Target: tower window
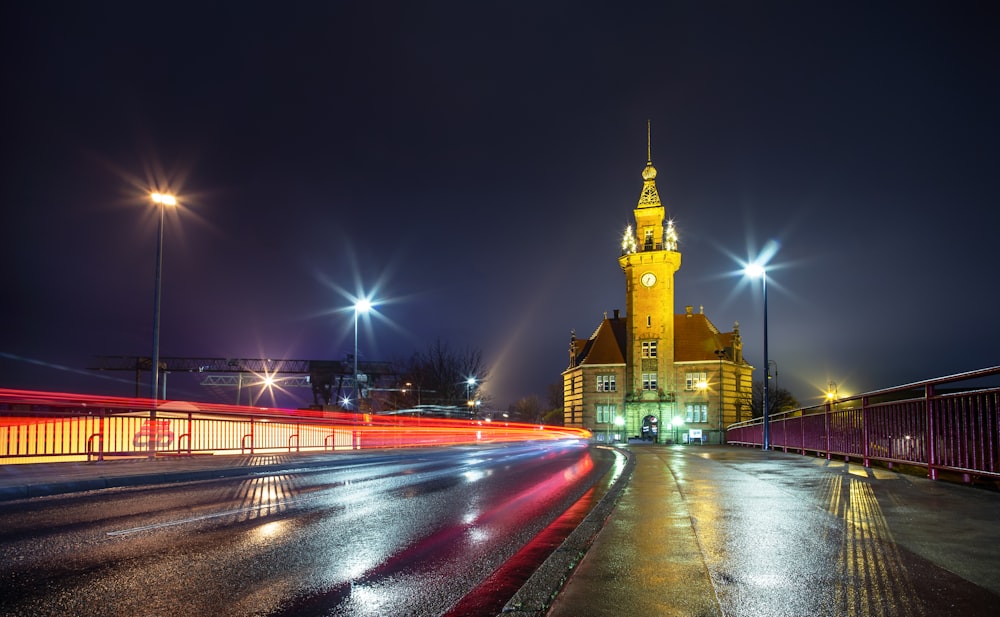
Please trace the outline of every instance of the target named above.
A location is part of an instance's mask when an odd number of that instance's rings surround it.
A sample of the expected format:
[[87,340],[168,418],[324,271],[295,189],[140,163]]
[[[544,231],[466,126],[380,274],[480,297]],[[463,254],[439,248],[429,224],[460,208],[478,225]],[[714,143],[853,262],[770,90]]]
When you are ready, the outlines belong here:
[[657,358],[657,341],[643,341],[641,344],[641,348],[642,358]]
[[646,319],[647,325],[647,327],[651,327],[651,316],[649,315],[647,315],[647,321]]
[[649,251],[653,249],[653,230],[649,229],[644,231],[644,240],[643,247],[644,245],[644,250]]
[[642,390],[647,391],[655,391],[658,389],[657,378],[657,373],[642,373],[641,377],[642,381]]

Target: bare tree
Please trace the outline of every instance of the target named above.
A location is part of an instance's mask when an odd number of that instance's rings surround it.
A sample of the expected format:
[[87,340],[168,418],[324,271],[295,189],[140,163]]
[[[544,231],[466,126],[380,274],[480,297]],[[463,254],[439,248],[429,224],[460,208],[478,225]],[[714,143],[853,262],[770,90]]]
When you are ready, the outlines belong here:
[[[469,395],[482,400],[480,389],[484,381],[488,379],[489,373],[483,362],[481,351],[468,348],[463,352],[455,352],[444,342],[438,339],[426,351],[415,353],[401,372],[403,384],[410,384],[408,398],[412,401],[417,399],[424,404],[465,405]],[[469,378],[475,379],[475,385],[470,387]]]
[[510,405],[508,412],[512,420],[520,422],[533,423],[540,423],[544,412],[540,398],[536,395],[531,395],[523,398]]
[[[736,401],[737,407],[742,410],[740,420],[747,420],[746,411],[750,410],[750,418],[760,418],[763,414],[763,382],[755,380],[750,391],[742,391]],[[780,412],[800,407],[798,400],[787,390],[773,387],[768,389],[768,400],[769,416]]]

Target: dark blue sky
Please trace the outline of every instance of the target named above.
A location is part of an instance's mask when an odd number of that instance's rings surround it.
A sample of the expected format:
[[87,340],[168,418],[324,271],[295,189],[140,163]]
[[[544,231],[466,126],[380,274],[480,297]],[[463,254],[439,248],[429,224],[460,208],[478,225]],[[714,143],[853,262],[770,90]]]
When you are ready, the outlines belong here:
[[[93,356],[150,354],[156,214],[144,194],[152,182],[179,192],[185,207],[166,221],[161,354],[171,356],[342,358],[353,349],[352,315],[343,292],[375,292],[380,314],[360,332],[363,358],[401,359],[441,338],[456,349],[481,349],[493,370],[488,389],[499,406],[544,389],[566,368],[570,329],[589,336],[607,310],[624,309],[624,280],[617,264],[620,236],[638,199],[646,153],[646,119],[651,119],[658,189],[679,230],[683,265],[676,278],[676,310],[699,305],[723,331],[740,321],[748,360],[762,365],[761,294],[732,273],[770,239],[779,242],[768,289],[770,357],[777,362],[780,386],[811,403],[831,379],[846,394],[998,364],[997,206],[998,10],[995,3],[613,2],[253,3],[23,3],[1,9],[4,91],[1,255],[6,265],[0,338],[0,386],[131,394],[130,376],[67,372],[93,365]],[[198,398],[201,390],[178,383],[171,397]]]

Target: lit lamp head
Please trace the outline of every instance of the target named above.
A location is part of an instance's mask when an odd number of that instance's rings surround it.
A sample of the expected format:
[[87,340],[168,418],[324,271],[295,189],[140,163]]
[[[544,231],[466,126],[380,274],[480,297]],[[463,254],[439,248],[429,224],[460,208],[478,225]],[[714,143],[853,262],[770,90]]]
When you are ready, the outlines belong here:
[[764,276],[766,272],[764,267],[758,263],[752,263],[746,265],[744,269],[744,273],[751,278],[760,278]]
[[175,206],[177,203],[175,196],[169,194],[154,192],[151,195],[152,202],[159,205],[164,205]]

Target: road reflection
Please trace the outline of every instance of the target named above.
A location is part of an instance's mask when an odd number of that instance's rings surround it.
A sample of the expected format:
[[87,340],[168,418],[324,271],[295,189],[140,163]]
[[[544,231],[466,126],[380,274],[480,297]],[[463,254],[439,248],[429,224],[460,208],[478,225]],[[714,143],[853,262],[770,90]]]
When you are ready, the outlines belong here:
[[843,521],[844,526],[837,567],[843,580],[851,584],[836,586],[835,605],[843,608],[845,614],[879,617],[900,616],[906,617],[927,615],[923,606],[914,600],[918,595],[908,573],[907,566],[893,538],[871,485],[855,477],[847,476],[830,478],[828,505],[829,512]]

